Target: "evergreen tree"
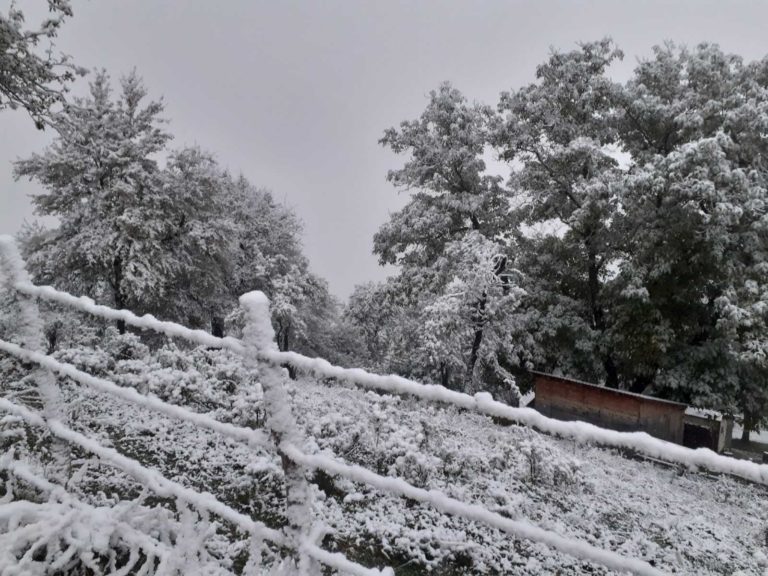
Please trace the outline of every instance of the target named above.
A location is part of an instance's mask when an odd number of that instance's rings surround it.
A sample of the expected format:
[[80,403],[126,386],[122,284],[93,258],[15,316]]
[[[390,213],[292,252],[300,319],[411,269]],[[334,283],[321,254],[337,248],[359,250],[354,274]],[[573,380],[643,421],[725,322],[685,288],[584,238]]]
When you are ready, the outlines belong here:
[[[156,158],[171,137],[162,127],[160,116],[164,106],[158,101],[142,105],[146,92],[137,75],[133,73],[121,80],[121,92],[116,100],[111,99],[108,74],[101,72],[94,78],[89,96],[66,106],[55,118],[62,127],[60,134],[45,152],[17,162],[15,168],[16,177],[28,177],[41,183],[45,190],[32,198],[38,214],[55,216],[60,223],[33,256],[32,269],[41,269],[44,262],[64,289],[109,300],[115,307],[146,311],[162,298],[176,266],[173,253],[165,248],[171,201],[165,194]],[[119,323],[120,330],[124,332],[125,324]]]

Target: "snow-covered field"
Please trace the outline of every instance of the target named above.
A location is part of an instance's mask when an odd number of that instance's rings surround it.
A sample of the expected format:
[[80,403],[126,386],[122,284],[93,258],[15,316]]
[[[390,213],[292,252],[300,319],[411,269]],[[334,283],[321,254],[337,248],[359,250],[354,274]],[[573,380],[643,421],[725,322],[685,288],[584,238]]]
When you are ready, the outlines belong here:
[[[499,425],[487,417],[404,398],[361,391],[334,383],[305,378],[289,384],[296,414],[306,434],[305,452],[328,452],[348,462],[361,464],[379,473],[399,476],[418,486],[437,489],[465,502],[479,503],[502,515],[529,521],[560,534],[646,561],[669,574],[768,575],[768,489],[727,477],[713,477],[625,458],[620,453],[545,436],[524,427]],[[329,527],[322,544],[368,566],[394,566],[397,574],[488,574],[553,575],[608,574],[612,572],[472,522],[451,518],[423,505],[320,474],[315,476],[314,516]],[[128,404],[77,390],[96,401],[82,401],[74,425],[100,428],[103,439],[185,485],[217,494],[221,499],[271,525],[280,526],[282,505],[281,472],[277,456],[249,451],[241,444]],[[208,541],[212,554],[234,571],[247,545],[221,530]],[[250,392],[247,406],[233,404],[232,410],[260,426],[259,389]],[[118,492],[131,491],[131,481],[112,473],[110,482]],[[91,471],[77,480],[86,486]]]
[[[759,432],[752,432],[750,436],[750,441],[760,443],[768,444],[768,430],[763,430]],[[742,434],[742,427],[737,424],[734,424],[732,436],[735,439],[740,439]]]

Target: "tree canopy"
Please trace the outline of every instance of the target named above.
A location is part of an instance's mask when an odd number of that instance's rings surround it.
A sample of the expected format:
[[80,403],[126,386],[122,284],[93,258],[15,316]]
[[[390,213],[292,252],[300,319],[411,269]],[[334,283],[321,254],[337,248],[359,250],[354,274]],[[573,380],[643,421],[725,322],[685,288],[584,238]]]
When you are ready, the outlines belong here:
[[[50,119],[51,107],[63,103],[68,84],[84,71],[73,65],[67,55],[54,55],[53,42],[66,18],[73,16],[69,0],[48,0],[50,16],[35,29],[26,29],[24,12],[13,3],[6,14],[0,14],[0,109],[21,107],[29,113],[38,128],[42,129]],[[47,41],[49,45],[42,55],[38,52],[41,42]]]
[[[665,44],[640,63],[624,85],[611,79],[610,66],[624,54],[606,38],[569,52],[555,52],[537,68],[535,82],[502,94],[496,110],[468,102],[460,92],[446,83],[432,93],[422,117],[386,131],[381,142],[409,159],[387,177],[412,198],[374,237],[374,249],[382,263],[399,265],[399,273],[383,285],[362,287],[351,298],[346,314],[367,342],[368,362],[460,387],[493,386],[487,372],[473,374],[478,342],[484,347],[481,364],[509,379],[533,367],[639,392],[646,392],[743,415],[749,427],[757,425],[768,407],[768,317],[766,209],[766,124],[768,120],[768,60],[747,63],[709,43],[690,48]],[[487,172],[483,158],[492,153],[508,165],[511,174],[506,184]],[[474,377],[456,377],[468,368]]]

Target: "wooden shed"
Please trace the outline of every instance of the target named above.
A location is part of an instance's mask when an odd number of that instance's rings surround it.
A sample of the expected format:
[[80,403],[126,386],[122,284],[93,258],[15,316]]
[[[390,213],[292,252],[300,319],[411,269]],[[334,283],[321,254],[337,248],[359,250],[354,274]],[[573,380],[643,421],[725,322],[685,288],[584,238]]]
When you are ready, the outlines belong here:
[[685,404],[618,390],[581,381],[538,372],[532,372],[534,377],[535,399],[535,409],[547,416],[564,420],[577,420],[589,422],[602,427],[622,431],[643,431],[655,437],[680,444],[683,443],[684,430]]
[[712,410],[705,410],[689,407],[685,413],[684,445],[693,448],[705,447],[717,452],[730,451],[733,429],[733,418]]

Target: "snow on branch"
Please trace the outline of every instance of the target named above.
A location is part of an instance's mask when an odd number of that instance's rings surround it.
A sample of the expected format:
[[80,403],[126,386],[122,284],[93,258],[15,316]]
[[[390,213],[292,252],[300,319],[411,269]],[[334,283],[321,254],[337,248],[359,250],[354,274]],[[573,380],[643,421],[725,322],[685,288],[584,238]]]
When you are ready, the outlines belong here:
[[595,547],[585,542],[565,537],[524,521],[514,520],[492,512],[481,506],[474,504],[468,504],[452,498],[439,491],[418,488],[399,478],[381,476],[362,467],[343,463],[323,455],[306,455],[293,445],[285,444],[281,447],[289,457],[299,464],[310,469],[320,469],[330,474],[368,485],[390,494],[394,494],[425,503],[444,513],[483,523],[515,536],[543,543],[569,555],[595,562],[612,569],[620,571],[628,571],[639,576],[663,576],[663,572],[641,560],[624,557],[614,552]]
[[[12,459],[12,453],[8,452],[0,458],[0,470],[6,470],[27,484],[47,495],[53,500],[61,504],[63,512],[68,512],[72,509],[80,512],[82,517],[81,526],[93,525],[97,529],[104,531],[104,518],[102,510],[80,500],[71,495],[61,486],[52,483],[46,479],[36,474],[26,465],[21,462]],[[153,564],[152,559],[157,557],[160,561],[158,573],[163,570],[159,569],[172,558],[172,549],[163,543],[156,540],[122,520],[118,516],[113,519],[110,527],[119,538],[132,548],[132,556],[140,549],[148,558],[147,566]],[[80,545],[84,554],[89,555],[92,543],[86,538],[80,538],[80,542],[70,543],[74,545]],[[50,524],[52,516],[48,513],[43,513],[41,517],[41,523]]]
[[37,364],[51,371],[70,378],[83,385],[111,395],[179,420],[185,421],[201,428],[208,429],[252,446],[271,447],[272,444],[266,434],[259,430],[240,427],[218,421],[206,415],[191,411],[183,407],[167,403],[155,397],[143,395],[134,389],[119,386],[108,380],[96,377],[81,371],[69,364],[62,363],[49,356],[34,351],[28,350],[9,342],[0,339],[0,350],[18,358]]
[[381,570],[373,568],[367,568],[349,560],[342,553],[334,553],[326,551],[311,543],[306,542],[301,545],[304,552],[319,562],[340,572],[352,576],[395,576],[394,569],[388,567]]

